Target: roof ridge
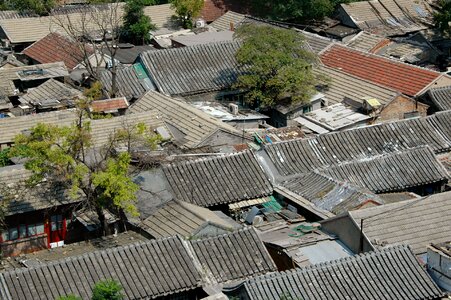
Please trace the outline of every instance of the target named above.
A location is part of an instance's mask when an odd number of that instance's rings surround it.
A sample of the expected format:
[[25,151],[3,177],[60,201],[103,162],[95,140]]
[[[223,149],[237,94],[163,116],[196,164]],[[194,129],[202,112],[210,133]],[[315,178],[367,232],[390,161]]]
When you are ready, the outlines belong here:
[[191,160],[186,160],[179,162],[175,162],[167,164],[165,167],[172,167],[176,165],[186,165],[199,163],[201,162],[214,160],[221,159],[225,159],[231,157],[249,154],[253,154],[253,150],[249,149],[238,152],[226,153],[219,153],[218,152],[216,156],[202,157],[197,159]]
[[200,242],[208,241],[220,238],[228,237],[229,236],[233,236],[243,232],[248,232],[246,231],[253,232],[257,233],[256,232],[255,228],[252,226],[244,226],[244,227],[234,230],[228,233],[218,234],[220,235],[211,236],[204,238],[194,240],[190,241],[195,243]]
[[153,54],[157,57],[160,53],[167,52],[165,53],[172,52],[194,52],[192,51],[198,48],[210,48],[215,47],[219,45],[228,45],[241,44],[240,40],[236,40],[228,41],[222,41],[212,42],[204,44],[193,45],[188,47],[169,48],[158,50],[159,51],[151,50],[145,51],[140,54],[140,56],[142,55],[149,54]]

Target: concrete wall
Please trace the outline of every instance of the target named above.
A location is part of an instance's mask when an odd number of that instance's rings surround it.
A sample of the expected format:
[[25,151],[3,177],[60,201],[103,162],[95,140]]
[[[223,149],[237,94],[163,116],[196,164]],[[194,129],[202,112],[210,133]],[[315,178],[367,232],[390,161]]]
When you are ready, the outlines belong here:
[[[322,230],[326,232],[337,236],[352,252],[356,253],[360,253],[360,229],[353,221],[350,216],[346,215],[336,217],[320,222],[322,226]],[[364,235],[363,240],[363,252],[372,251],[373,248],[367,238]]]
[[47,234],[42,234],[44,235],[35,236],[27,238],[10,241],[4,242],[0,244],[0,247],[3,257],[16,256],[23,254],[29,253],[45,249],[47,249]]
[[426,117],[429,106],[420,102],[418,102],[410,98],[400,95],[387,105],[382,111],[379,117],[378,121],[399,120],[404,119],[404,114],[414,111],[418,111],[421,117]]

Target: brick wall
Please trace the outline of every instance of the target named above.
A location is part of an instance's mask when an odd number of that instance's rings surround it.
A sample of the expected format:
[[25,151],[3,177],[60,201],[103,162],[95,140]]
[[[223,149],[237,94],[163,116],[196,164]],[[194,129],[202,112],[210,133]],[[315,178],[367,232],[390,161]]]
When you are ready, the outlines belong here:
[[416,103],[416,101],[410,98],[401,95],[399,96],[386,106],[382,111],[379,118],[379,121],[400,120],[404,119],[404,114],[417,110],[420,114],[420,116],[426,116],[427,110],[429,106],[420,102]]
[[42,234],[44,235],[35,236],[23,239],[11,241],[4,242],[0,244],[0,247],[3,257],[16,256],[22,254],[29,253],[45,249],[47,249],[47,234]]

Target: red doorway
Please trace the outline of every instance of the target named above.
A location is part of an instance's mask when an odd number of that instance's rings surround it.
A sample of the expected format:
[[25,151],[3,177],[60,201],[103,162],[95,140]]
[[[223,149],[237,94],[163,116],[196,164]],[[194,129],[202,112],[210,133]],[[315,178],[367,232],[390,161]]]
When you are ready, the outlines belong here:
[[49,221],[51,222],[47,222],[47,230],[46,230],[48,238],[48,244],[49,248],[59,247],[60,246],[64,245],[64,241],[66,236],[66,221],[61,214],[57,214],[59,215],[54,215],[50,216]]

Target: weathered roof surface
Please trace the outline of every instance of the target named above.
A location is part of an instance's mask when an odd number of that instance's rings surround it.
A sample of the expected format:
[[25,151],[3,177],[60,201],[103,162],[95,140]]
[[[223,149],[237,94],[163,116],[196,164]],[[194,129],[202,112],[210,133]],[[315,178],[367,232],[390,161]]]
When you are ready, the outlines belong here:
[[148,91],[143,97],[138,100],[130,107],[129,112],[134,113],[143,112],[151,110],[157,111],[160,116],[162,116],[164,122],[177,129],[178,133],[182,135],[178,140],[179,144],[189,148],[193,148],[197,146],[213,133],[219,129],[223,129],[232,132],[236,132],[236,129],[229,125],[182,101],[170,97],[154,91]]
[[344,72],[383,86],[399,91],[409,96],[416,96],[428,86],[441,76],[441,73],[400,62],[371,54],[366,53],[338,45],[334,45],[323,52],[320,56],[321,60],[326,66],[341,70]]
[[[23,50],[23,53],[39,63],[49,63],[62,61],[71,70],[84,61],[85,57],[82,49],[79,48],[78,43],[71,40],[71,39],[56,32],[52,32]],[[94,52],[91,48],[86,48],[86,52],[88,56]]]
[[178,234],[184,237],[190,237],[200,228],[207,223],[222,227],[226,230],[231,230],[233,226],[208,209],[186,202],[173,200],[164,204],[153,214],[141,222],[138,226],[156,238],[171,236]]
[[[119,18],[124,14],[124,3],[106,4],[83,6],[66,6],[60,9],[54,11],[52,16],[0,19],[0,24],[8,39],[13,43],[23,43],[34,42],[44,37],[51,32],[59,31],[64,32],[59,24],[68,24],[69,20],[77,33],[96,30],[100,29],[97,22],[92,20],[101,11],[108,14],[115,15]],[[176,24],[172,21],[172,17],[175,13],[170,4],[146,6],[143,13],[151,18],[151,22],[159,28],[164,27],[172,28]]]
[[178,236],[154,240],[92,252],[38,265],[33,267],[16,269],[0,274],[0,293],[1,299],[10,300],[16,299],[27,300],[34,300],[38,294],[42,299],[54,300],[62,295],[75,294],[84,299],[90,299],[92,287],[98,281],[111,278],[118,281],[123,287],[124,299],[151,299],[173,295],[194,289],[204,284],[209,285],[225,282],[245,279],[254,275],[258,275],[276,270],[275,265],[262,242],[253,228],[247,228],[227,234],[207,239],[191,241],[184,240]]
[[[39,79],[44,79],[64,77],[68,76],[69,74],[66,67],[63,62],[57,62],[55,63],[41,64],[29,66],[23,66],[19,67],[9,68],[0,69],[0,89],[5,95],[9,96],[13,96],[16,88],[13,81],[19,79],[23,81]],[[28,71],[29,75],[25,75]]]
[[274,143],[265,147],[266,152],[280,174],[285,175],[300,173],[306,173],[320,167],[332,165],[346,161],[365,158],[390,152],[413,148],[424,145],[428,145],[437,153],[448,151],[451,147],[451,129],[449,125],[451,121],[451,110],[423,118],[418,118],[385,123],[320,135],[313,138]]
[[125,109],[129,107],[129,103],[126,99],[125,97],[121,97],[117,98],[107,99],[93,101],[91,104],[90,110],[93,112],[103,112],[107,113],[112,112],[116,112],[120,109]]
[[143,52],[140,56],[152,79],[161,93],[172,95],[187,95],[205,92],[215,91],[229,88],[233,84],[239,73],[238,64],[235,58],[235,54],[239,47],[240,42],[220,42],[194,46]]
[[377,251],[371,252],[349,258],[345,258],[308,267],[285,272],[273,273],[251,279],[245,283],[245,292],[251,300],[257,299],[278,300],[284,296],[290,299],[368,299],[432,299],[439,298],[443,294],[424,269],[420,266],[412,252],[407,246],[399,246]]
[[316,54],[318,54],[325,49],[330,45],[334,43],[334,40],[329,38],[323,37],[316,34],[305,31],[299,31],[299,33],[303,35],[305,38],[306,43],[307,43]]
[[[119,44],[117,49],[115,49],[115,59],[122,63],[123,64],[133,64],[141,53],[146,51],[157,50],[157,49],[150,45],[139,45],[123,44]],[[104,49],[103,52],[108,55],[112,55],[111,54],[108,49]]]
[[286,181],[282,183],[282,186],[312,202],[317,207],[329,211],[335,214],[339,214],[353,209],[370,200],[382,204],[384,203],[379,197],[368,190],[354,185],[348,182],[337,180],[326,175],[316,172],[311,172]]
[[347,162],[321,170],[326,174],[341,181],[348,181],[362,187],[365,187],[376,193],[381,193],[393,191],[401,191],[409,188],[447,180],[449,176],[445,168],[436,158],[432,150],[428,147],[420,147],[414,149],[406,150],[360,160]]
[[445,86],[447,87],[436,88],[430,89],[428,93],[430,97],[433,102],[437,107],[440,110],[451,110],[451,86]]
[[375,247],[379,247],[387,245],[407,244],[411,246],[415,254],[426,253],[426,246],[432,243],[437,243],[448,241],[450,237],[451,227],[451,219],[449,214],[451,210],[451,192],[445,192],[413,200],[407,200],[395,203],[349,212],[349,214],[359,225],[362,218],[363,220],[363,232]]
[[354,37],[346,43],[347,46],[360,51],[373,53],[372,50],[380,45],[385,42],[388,43],[391,41],[383,37],[376,35],[366,31],[362,31],[359,33]]
[[16,10],[3,10],[5,11],[0,11],[0,19],[14,19],[19,18],[32,17],[33,15],[29,13],[25,12],[20,12]]
[[[0,119],[0,144],[7,143],[13,143],[15,136],[35,126],[39,123],[51,124],[61,126],[71,126],[76,119],[76,113],[72,110],[71,110],[42,113],[11,118]],[[135,124],[142,122],[150,128],[156,128],[165,125],[153,110],[141,113],[135,114],[131,117],[127,116],[123,116],[106,119],[91,120],[91,132],[93,141],[95,145],[100,146],[108,142],[111,134],[116,130],[124,127],[124,123],[131,124]]]
[[244,21],[244,20],[246,16],[242,14],[231,11],[228,11],[223,15],[215,20],[209,25],[211,26],[218,30],[223,30],[223,31],[227,30],[231,30],[231,24],[233,24],[233,29],[237,28],[242,21]]
[[176,14],[175,10],[171,7],[171,4],[162,4],[160,5],[155,5],[145,6],[144,9],[144,14],[149,17],[151,18],[151,23],[156,25],[158,29],[159,28],[165,27],[166,28],[171,28],[175,26],[174,21],[173,23],[172,17],[176,15]]
[[202,159],[171,164],[164,167],[164,172],[177,199],[196,204],[205,207],[236,202],[243,200],[258,198],[272,194],[272,187],[264,172],[258,163],[256,158],[251,151],[245,151],[240,153],[230,154],[212,158]]
[[[139,71],[140,71],[138,66],[134,65],[128,67],[118,68],[116,72],[116,88],[118,94],[125,97],[130,100],[131,99],[137,99],[141,97],[150,87],[146,82],[146,76],[140,76]],[[112,74],[109,70],[105,70],[100,73],[100,80],[104,89],[108,92],[111,91]]]
[[209,238],[201,240],[192,240],[191,244],[202,267],[206,272],[211,274],[219,282],[225,282],[235,280],[243,279],[277,270],[275,265],[255,229],[252,227],[245,229],[239,230],[229,234]]
[[363,102],[363,98],[368,97],[377,99],[381,104],[385,105],[389,103],[399,95],[401,94],[396,91],[357,77],[351,75],[339,70],[325,66],[319,66],[314,69],[314,73],[320,75],[328,77],[327,87],[321,90],[329,104],[341,103],[346,98],[359,102]]
[[177,36],[172,38],[172,40],[183,45],[188,46],[193,46],[203,44],[213,43],[220,42],[233,41],[233,37],[234,33],[233,31],[226,31],[210,32],[202,32],[198,34],[183,35]]
[[376,32],[385,35],[399,35],[423,29],[427,27],[421,22],[427,21],[431,21],[432,17],[432,10],[425,1],[419,2],[411,0],[382,0],[378,1],[363,1],[341,4],[342,9],[348,14],[356,25],[362,30]]
[[19,102],[27,102],[33,104],[37,104],[42,102],[46,100],[54,100],[63,101],[68,100],[72,101],[83,97],[82,92],[74,88],[59,81],[52,79],[50,79],[45,82],[37,87],[32,89],[29,89],[28,92],[19,98]]
[[17,269],[0,274],[0,294],[4,300],[18,299],[27,300],[36,299],[37,294],[43,299],[55,299],[62,295],[75,294],[80,296],[84,299],[90,299],[93,285],[98,281],[111,278],[120,282],[126,299],[135,299],[152,298],[169,295],[193,289],[200,286],[200,275],[193,262],[192,258],[188,253],[184,241],[177,237],[171,237],[139,244],[130,245],[88,253],[80,256],[68,258],[30,268]]

